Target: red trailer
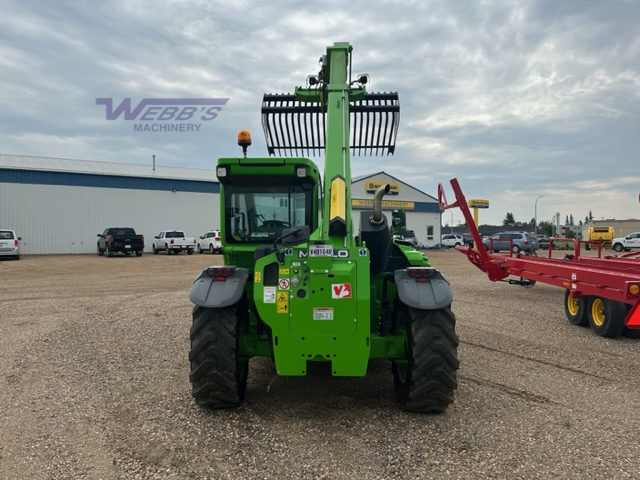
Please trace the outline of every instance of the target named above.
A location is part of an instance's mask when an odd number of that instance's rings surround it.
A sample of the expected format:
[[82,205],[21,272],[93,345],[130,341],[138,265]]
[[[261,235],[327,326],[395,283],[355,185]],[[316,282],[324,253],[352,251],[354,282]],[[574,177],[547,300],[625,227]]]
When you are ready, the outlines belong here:
[[[539,282],[565,288],[564,309],[570,323],[581,326],[589,325],[598,336],[616,337],[622,334],[640,339],[640,251],[618,256],[603,256],[602,249],[598,248],[597,257],[580,256],[581,241],[574,239],[551,239],[546,256],[527,255],[523,252],[506,254],[488,253],[458,182],[455,178],[450,181],[456,198],[456,202],[448,203],[441,183],[438,188],[438,198],[441,210],[458,207],[462,212],[474,241],[474,249],[464,246],[455,248],[466,256],[471,262],[488,275],[491,281],[507,281],[514,285],[532,286]],[[574,242],[573,253],[568,253],[562,258],[552,258],[553,241]]]

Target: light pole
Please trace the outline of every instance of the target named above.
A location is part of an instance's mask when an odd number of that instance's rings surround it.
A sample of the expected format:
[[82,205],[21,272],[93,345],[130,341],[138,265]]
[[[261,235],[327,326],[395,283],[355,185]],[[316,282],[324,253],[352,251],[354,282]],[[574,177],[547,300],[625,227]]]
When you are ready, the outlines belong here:
[[535,222],[534,229],[534,233],[536,236],[537,238],[537,203],[540,198],[543,198],[543,196],[540,196],[536,198],[534,205],[534,224]]
[[454,210],[450,209],[451,217],[451,232],[453,235],[453,211]]

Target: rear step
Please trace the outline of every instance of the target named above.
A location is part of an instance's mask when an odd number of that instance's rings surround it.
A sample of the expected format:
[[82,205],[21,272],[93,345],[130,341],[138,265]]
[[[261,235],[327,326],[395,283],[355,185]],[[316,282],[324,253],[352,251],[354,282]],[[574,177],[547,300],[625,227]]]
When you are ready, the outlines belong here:
[[[262,109],[262,122],[269,155],[292,156],[307,155],[305,156],[321,155],[326,143],[326,114],[319,102],[304,102],[296,99],[294,94],[264,94]],[[364,99],[350,102],[350,141],[351,153],[355,155],[394,154],[399,118],[399,99],[397,93],[367,93]]]

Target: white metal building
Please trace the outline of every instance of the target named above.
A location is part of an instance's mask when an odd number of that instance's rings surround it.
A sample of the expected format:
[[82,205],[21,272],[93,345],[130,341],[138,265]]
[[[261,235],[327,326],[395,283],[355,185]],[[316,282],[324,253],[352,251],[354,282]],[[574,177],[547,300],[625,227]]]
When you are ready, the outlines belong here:
[[406,219],[406,228],[414,231],[420,245],[431,246],[440,243],[441,233],[441,213],[437,199],[384,172],[379,172],[375,174],[355,177],[352,182],[352,205],[355,232],[359,231],[360,210],[372,208],[374,192],[382,185],[388,183],[391,187],[390,192],[383,198],[383,211],[390,225],[391,221],[392,210],[397,209],[405,211]]
[[151,251],[151,241],[161,230],[170,229],[183,230],[187,235],[197,237],[209,230],[219,228],[219,187],[214,170],[203,170],[150,166],[13,155],[0,155],[0,227],[13,229],[22,237],[21,254],[66,254],[91,253],[96,251],[97,234],[109,227],[120,226],[132,227],[145,236],[146,251]]
[[[214,169],[208,170],[153,166],[0,154],[0,228],[14,229],[22,238],[21,254],[69,254],[92,253],[96,251],[97,234],[109,227],[120,226],[132,227],[145,236],[146,251],[150,251],[153,237],[165,229],[183,230],[187,235],[197,237],[209,230],[220,228],[220,186],[216,178]],[[355,232],[359,227],[359,211],[371,208],[373,195],[380,183],[390,183],[392,189],[383,202],[384,212],[390,222],[392,209],[402,209],[406,211],[407,228],[414,230],[420,243],[429,246],[439,242],[441,215],[436,199],[383,172],[355,178],[352,183],[352,202]]]

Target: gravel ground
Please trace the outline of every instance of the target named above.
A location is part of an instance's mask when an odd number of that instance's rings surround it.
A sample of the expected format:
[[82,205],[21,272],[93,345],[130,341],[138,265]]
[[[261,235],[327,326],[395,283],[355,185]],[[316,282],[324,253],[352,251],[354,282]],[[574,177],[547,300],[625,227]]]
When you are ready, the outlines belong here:
[[639,419],[638,340],[597,338],[589,329],[571,326],[564,317],[562,289],[541,284],[529,289],[491,282],[456,251],[429,252],[432,263],[448,276],[453,286],[461,366],[456,400],[443,416],[404,413],[395,402],[389,363],[382,361],[371,362],[369,374],[362,378],[334,378],[320,365],[303,378],[276,377],[270,359],[251,359],[246,403],[236,410],[210,411],[196,406],[191,397],[187,361],[191,307],[188,297],[191,281],[202,268],[221,260],[210,255],[121,257],[73,256],[23,256],[22,261],[0,261],[0,479],[355,479],[505,479],[640,479]]

